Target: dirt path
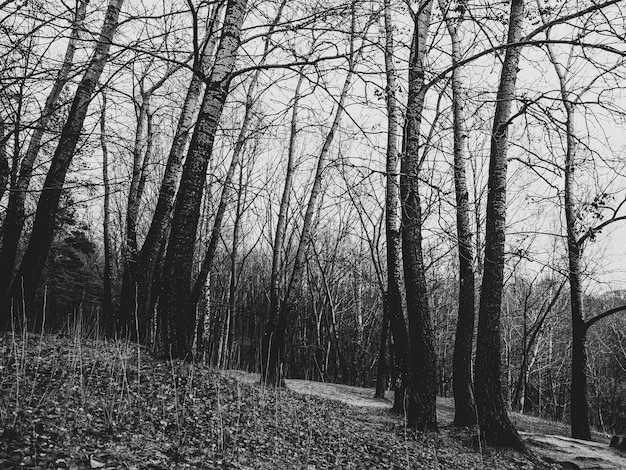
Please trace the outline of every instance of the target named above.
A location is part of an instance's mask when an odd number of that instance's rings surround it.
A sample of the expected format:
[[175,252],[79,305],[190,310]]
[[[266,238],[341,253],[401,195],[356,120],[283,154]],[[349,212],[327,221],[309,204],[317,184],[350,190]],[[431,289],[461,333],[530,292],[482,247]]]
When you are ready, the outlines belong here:
[[[573,468],[579,468],[583,470],[626,470],[626,456],[608,447],[608,443],[591,442],[574,439],[560,435],[548,434],[548,432],[560,432],[565,429],[561,425],[543,420],[514,413],[513,419],[521,432],[523,438],[535,453],[554,461],[563,462],[574,464]],[[389,408],[392,403],[386,399],[374,399],[372,389],[337,384],[317,382],[297,379],[287,379],[286,384],[288,388],[295,392],[338,401],[357,407],[368,408],[379,412]],[[452,399],[438,398],[438,419],[443,426],[451,424],[454,414],[454,408]],[[260,375],[237,370],[228,370],[223,373],[233,378],[240,382],[252,384],[260,382]],[[538,428],[544,433],[537,433]]]

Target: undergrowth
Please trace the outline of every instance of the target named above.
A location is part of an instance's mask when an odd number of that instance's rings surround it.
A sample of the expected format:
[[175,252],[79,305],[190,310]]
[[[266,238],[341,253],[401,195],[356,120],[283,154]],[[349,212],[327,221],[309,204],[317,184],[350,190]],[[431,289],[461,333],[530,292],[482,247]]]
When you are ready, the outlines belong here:
[[143,349],[129,341],[88,339],[78,327],[69,335],[0,334],[0,469],[28,468],[81,469],[172,469],[176,468],[301,469],[311,470],[333,468],[478,469],[532,469],[534,465],[515,453],[488,451],[482,454],[461,444],[467,435],[446,428],[438,435],[407,432],[400,419],[374,414],[330,400],[297,394],[289,391],[242,384],[202,364],[155,360]]

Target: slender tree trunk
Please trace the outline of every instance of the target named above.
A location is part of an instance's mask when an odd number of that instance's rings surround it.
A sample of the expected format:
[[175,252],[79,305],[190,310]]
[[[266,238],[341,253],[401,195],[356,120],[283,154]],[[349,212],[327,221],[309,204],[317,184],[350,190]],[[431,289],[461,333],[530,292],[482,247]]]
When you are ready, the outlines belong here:
[[124,311],[119,317],[116,329],[126,329],[134,339],[135,327],[135,318],[137,306],[136,292],[137,287],[134,281],[136,277],[138,251],[137,232],[137,225],[141,196],[139,188],[146,145],[148,138],[146,130],[150,112],[150,94],[145,94],[142,89],[141,101],[137,107],[137,121],[133,151],[133,166],[127,204],[123,276],[122,285],[133,290],[133,305],[124,305]]
[[467,185],[466,169],[467,155],[465,149],[467,134],[464,105],[465,99],[460,68],[458,64],[461,59],[460,41],[457,31],[463,17],[451,18],[450,3],[440,0],[439,4],[445,13],[445,22],[451,41],[452,64],[456,66],[452,72],[452,85],[454,144],[454,173],[459,265],[459,303],[453,357],[453,393],[455,401],[454,426],[470,426],[476,423],[476,413],[474,399],[472,376],[472,357],[475,317],[475,295],[474,256],[471,223],[472,211],[469,202],[469,193]]
[[309,246],[314,216],[322,190],[322,178],[328,157],[329,151],[343,113],[343,109],[353,74],[353,43],[351,49],[349,69],[338,102],[334,118],[319,155],[311,193],[308,201],[293,268],[281,305],[270,311],[268,320],[262,341],[261,370],[261,380],[263,384],[275,386],[283,385],[282,368],[284,357],[285,338],[288,317],[292,304],[292,297],[301,281],[306,263],[306,253]]
[[112,326],[111,322],[113,309],[112,290],[112,249],[110,227],[111,212],[110,205],[110,183],[108,171],[109,162],[108,153],[108,146],[106,130],[106,117],[107,101],[105,92],[103,90],[102,97],[102,109],[100,123],[100,140],[103,159],[103,175],[104,195],[103,218],[103,234],[104,256],[103,289],[103,323],[107,329]]
[[576,197],[574,175],[576,163],[575,107],[567,88],[567,81],[566,72],[559,64],[552,47],[548,45],[547,48],[549,57],[559,80],[561,97],[564,106],[566,117],[566,148],[564,174],[564,209],[567,237],[567,246],[569,270],[570,300],[572,324],[571,393],[571,436],[580,439],[591,440],[587,397],[586,358],[586,339],[587,327],[585,323],[582,290],[581,275],[582,247],[578,240],[577,230]]
[[6,151],[6,144],[8,136],[5,136],[5,121],[4,117],[0,115],[0,202],[1,202],[10,180],[10,167],[9,162]]
[[230,274],[229,291],[228,314],[225,329],[225,338],[227,362],[223,366],[229,367],[229,361],[231,360],[233,329],[233,324],[236,313],[237,305],[237,280],[238,278],[237,265],[239,247],[240,229],[242,214],[242,208],[246,198],[246,189],[244,188],[243,171],[243,166],[240,165],[238,190],[234,226],[233,224],[232,246],[230,264]]
[[379,352],[378,358],[376,382],[376,386],[374,398],[385,399],[385,394],[388,371],[388,368],[386,346],[388,339],[389,324],[387,300],[386,297],[383,301],[383,319],[381,328]]
[[404,412],[404,392],[408,382],[409,365],[409,338],[404,314],[401,290],[402,276],[402,258],[400,191],[400,155],[398,147],[400,132],[401,115],[398,105],[398,94],[397,73],[394,62],[394,52],[395,48],[391,15],[390,0],[384,0],[385,36],[385,68],[387,84],[387,92],[386,99],[388,128],[387,132],[385,224],[386,235],[387,281],[386,306],[389,324],[393,335],[395,346],[395,359],[398,375],[394,385],[395,392],[393,410],[398,413]]
[[215,135],[228,92],[230,76],[235,64],[236,54],[240,41],[241,27],[245,16],[247,5],[247,0],[228,0],[221,40],[216,53],[215,64],[209,77],[202,106],[188,152],[175,205],[168,247],[164,263],[162,291],[159,304],[159,325],[163,341],[161,353],[167,357],[182,358],[190,358],[195,326],[195,309],[191,301],[191,284],[193,257],[202,196],[206,180],[206,172],[212,152]]
[[[91,99],[107,60],[113,36],[117,27],[119,14],[124,0],[110,0],[101,33],[87,69],[78,87],[43,186],[43,191],[40,197],[30,240],[16,277],[16,281],[12,293],[16,301],[23,299],[27,304],[31,301],[40,278],[54,235],[55,223],[61,194],[66,176],[76,148]],[[8,298],[5,298],[0,309],[7,308]]]
[[581,274],[582,248],[578,241],[577,232],[576,201],[574,175],[576,164],[576,145],[574,123],[574,106],[564,88],[564,81],[562,87],[564,105],[566,109],[566,130],[567,147],[565,161],[564,208],[566,223],[569,270],[570,299],[572,322],[571,396],[571,435],[575,438],[587,440],[591,440],[587,395],[587,383],[586,370],[587,366],[586,349],[586,342],[587,326],[584,319],[584,313]]
[[419,10],[416,16],[409,65],[409,87],[404,136],[404,154],[402,160],[401,192],[402,208],[402,248],[409,334],[410,352],[410,364],[409,385],[406,392],[408,425],[413,429],[437,431],[438,427],[436,414],[437,364],[434,342],[434,332],[428,302],[426,280],[422,249],[422,215],[419,191],[420,153],[420,126],[426,91],[424,87],[424,61],[426,54],[426,44],[432,8],[432,1],[419,1]]
[[[49,123],[56,110],[60,96],[68,80],[73,64],[75,52],[86,13],[88,1],[84,0],[77,0],[72,30],[65,53],[64,59],[44,105],[43,109],[34,129],[25,155],[21,162],[19,174],[16,180],[12,182],[7,211],[2,233],[2,247],[0,251],[0,302],[1,306],[9,300],[4,298],[10,291],[17,256],[18,248],[25,221],[25,201],[32,174],[33,167],[41,149],[43,136],[48,130]],[[17,158],[14,163],[17,170]]]
[[[515,89],[521,47],[511,47],[506,50],[498,91],[491,141],[485,243],[484,269],[480,301],[476,359],[475,368],[475,396],[481,432],[488,444],[513,448],[525,452],[525,446],[508,417],[502,391],[501,376],[501,310],[504,275],[504,257],[506,222],[506,193],[508,129]],[[508,36],[508,44],[517,43],[521,38],[524,15],[524,0],[512,0]]]
[[137,255],[138,246],[137,237],[137,223],[141,198],[139,187],[141,177],[146,145],[149,138],[146,131],[150,110],[150,101],[151,97],[142,93],[141,102],[138,107],[138,113],[133,152],[133,165],[126,214],[126,254],[127,262],[134,262]]
[[[279,210],[276,232],[273,243],[271,275],[270,280],[270,299],[268,311],[268,326],[278,315],[281,307],[280,300],[280,278],[283,246],[285,241],[290,195],[292,190],[295,167],[295,146],[298,129],[297,125],[301,87],[304,80],[304,74],[302,69],[294,93],[294,101],[292,107],[292,111],[285,180]],[[266,370],[270,366],[267,362],[269,358],[268,354],[270,345],[268,335],[273,334],[272,330],[266,329],[262,341],[261,371]],[[321,337],[321,332],[318,320],[318,341]]]

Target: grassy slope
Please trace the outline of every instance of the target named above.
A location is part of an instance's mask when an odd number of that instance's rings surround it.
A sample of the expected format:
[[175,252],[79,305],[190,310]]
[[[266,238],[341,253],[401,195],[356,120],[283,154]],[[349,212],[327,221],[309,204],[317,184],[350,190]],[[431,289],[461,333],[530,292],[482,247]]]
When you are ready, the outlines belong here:
[[82,468],[158,469],[185,468],[323,469],[328,468],[502,469],[532,469],[534,465],[518,454],[489,450],[477,452],[461,444],[470,437],[447,428],[437,435],[406,432],[400,420],[382,413],[368,412],[333,401],[282,390],[271,390],[239,383],[205,366],[155,360],[131,343],[79,340],[75,338],[31,335],[24,337],[0,336],[0,468]]

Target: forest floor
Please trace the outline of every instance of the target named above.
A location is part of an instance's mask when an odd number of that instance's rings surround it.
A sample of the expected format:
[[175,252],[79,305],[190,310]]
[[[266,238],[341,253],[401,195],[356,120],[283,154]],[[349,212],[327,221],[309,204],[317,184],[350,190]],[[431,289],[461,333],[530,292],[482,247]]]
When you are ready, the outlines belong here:
[[[200,364],[156,360],[143,349],[129,342],[84,340],[78,332],[70,336],[0,334],[0,469],[32,468],[81,470],[86,469],[302,469],[307,470],[330,469],[489,469],[508,470],[564,467],[538,464],[515,452],[487,449],[477,450],[466,444],[472,440],[472,433],[445,426],[451,416],[450,403],[443,402],[440,410],[443,427],[439,434],[412,432],[405,428],[401,419],[388,413],[388,402],[372,400],[370,390],[331,384],[316,384],[304,381],[288,381],[288,389],[270,389],[259,386],[253,374],[220,372]],[[351,404],[337,401],[340,396]]]
[[[594,442],[582,441],[568,437],[570,430],[566,424],[515,412],[511,412],[509,415],[525,441],[535,454],[554,461],[572,463],[584,470],[626,470],[626,455],[608,447],[609,437],[597,432],[593,433]],[[373,399],[374,390],[370,389],[331,383],[325,383],[294,379],[287,379],[286,384],[288,388],[298,393],[317,396],[322,398],[339,401],[352,406],[370,409],[369,414],[376,416],[383,422],[396,423],[400,420],[385,412],[390,408],[391,402],[387,399]],[[438,422],[445,428],[450,426],[454,417],[454,403],[452,399],[439,397],[437,403]],[[254,384],[259,383],[260,375],[236,370],[229,370],[222,373],[243,383]],[[387,392],[387,396],[393,397],[393,392]]]

